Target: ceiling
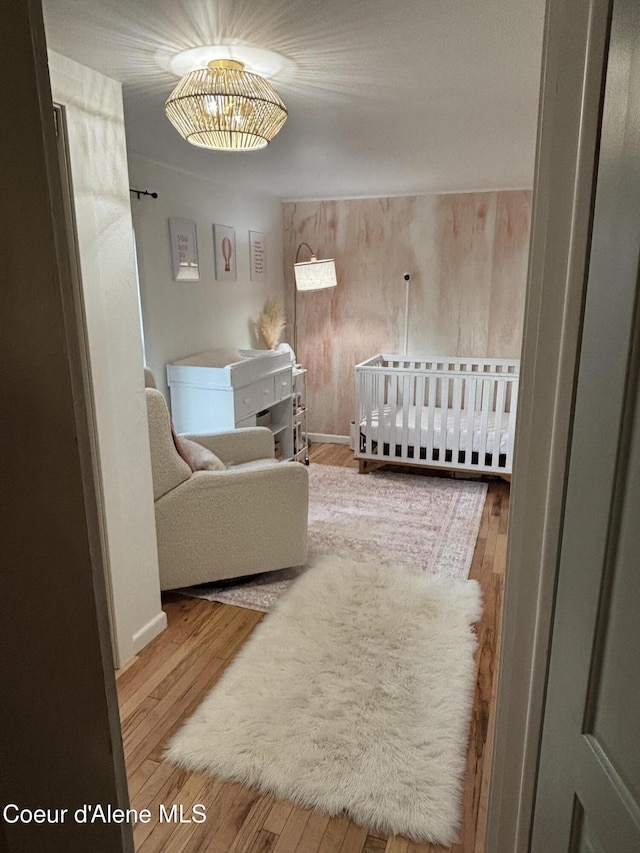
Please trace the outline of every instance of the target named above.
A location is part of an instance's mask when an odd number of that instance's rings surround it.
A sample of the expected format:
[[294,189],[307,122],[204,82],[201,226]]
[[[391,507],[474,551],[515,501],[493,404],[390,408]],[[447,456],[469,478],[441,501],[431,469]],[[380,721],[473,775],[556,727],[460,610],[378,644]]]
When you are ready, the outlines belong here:
[[[544,0],[44,0],[46,34],[50,48],[123,83],[128,151],[242,189],[265,192],[284,199],[334,198],[526,187],[532,186],[544,10]],[[160,65],[169,53],[226,40],[275,50],[291,60],[293,67],[271,81],[290,111],[285,127],[266,149],[253,152],[215,152],[196,148],[183,140],[165,118],[163,104],[178,80]]]

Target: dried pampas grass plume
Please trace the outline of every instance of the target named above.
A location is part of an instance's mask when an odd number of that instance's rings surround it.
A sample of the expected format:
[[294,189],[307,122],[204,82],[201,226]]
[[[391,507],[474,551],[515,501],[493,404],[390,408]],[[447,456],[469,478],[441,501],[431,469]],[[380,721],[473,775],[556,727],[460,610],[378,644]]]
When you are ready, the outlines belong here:
[[285,326],[286,320],[282,304],[276,298],[269,298],[266,303],[255,324],[256,331],[262,337],[268,349],[273,349],[278,345],[281,334]]

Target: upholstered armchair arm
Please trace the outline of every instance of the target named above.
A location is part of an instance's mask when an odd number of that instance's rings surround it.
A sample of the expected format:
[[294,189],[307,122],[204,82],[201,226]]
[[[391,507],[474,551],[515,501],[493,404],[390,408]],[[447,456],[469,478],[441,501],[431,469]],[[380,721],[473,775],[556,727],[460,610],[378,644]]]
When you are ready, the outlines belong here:
[[226,464],[239,464],[265,458],[274,458],[274,440],[272,432],[267,427],[249,427],[208,435],[185,435],[185,437],[205,447],[217,456]]
[[195,472],[190,479],[160,498],[155,503],[159,550],[162,556],[163,572],[161,580],[163,589],[175,588],[218,578],[235,577],[260,571],[268,565],[291,566],[304,564],[307,554],[308,473],[305,466],[291,462],[256,470]]
[[251,536],[252,531],[261,525],[271,525],[275,517],[287,520],[287,527],[291,526],[293,519],[304,518],[305,531],[308,505],[308,468],[295,462],[285,462],[264,469],[233,471],[235,470],[194,472],[189,480],[161,498],[158,504],[172,500],[181,505],[181,510],[196,528],[205,529],[214,523],[218,529],[225,528],[236,531],[232,539],[236,542],[245,536]]
[[224,471],[197,471],[193,473],[188,483],[178,486],[176,491],[183,486],[197,492],[200,497],[215,493],[216,506],[220,506],[223,494],[227,494],[226,500],[230,499],[231,494],[238,491],[246,505],[246,493],[257,494],[261,493],[263,498],[272,500],[276,496],[284,498],[285,490],[298,488],[308,491],[308,467],[294,462],[283,462],[283,463],[265,468],[245,469],[238,471],[231,469]]

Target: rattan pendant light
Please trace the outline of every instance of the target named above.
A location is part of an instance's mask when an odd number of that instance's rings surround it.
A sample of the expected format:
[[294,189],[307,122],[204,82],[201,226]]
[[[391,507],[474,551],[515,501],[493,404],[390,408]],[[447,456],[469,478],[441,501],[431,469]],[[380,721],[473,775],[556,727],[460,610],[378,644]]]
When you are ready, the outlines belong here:
[[166,102],[165,109],[168,118],[185,140],[197,146],[224,151],[253,150],[265,147],[281,129],[287,118],[286,107],[267,80],[244,69],[244,63],[227,59],[211,61],[207,67],[190,72],[182,78]]

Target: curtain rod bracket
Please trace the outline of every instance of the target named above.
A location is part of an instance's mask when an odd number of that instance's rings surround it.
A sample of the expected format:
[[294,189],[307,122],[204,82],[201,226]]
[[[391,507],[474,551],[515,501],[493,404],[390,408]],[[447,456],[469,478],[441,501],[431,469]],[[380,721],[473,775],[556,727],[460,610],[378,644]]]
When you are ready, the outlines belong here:
[[148,196],[154,199],[158,198],[158,192],[153,192],[146,190],[129,189],[130,193],[136,193],[138,200],[143,196]]

